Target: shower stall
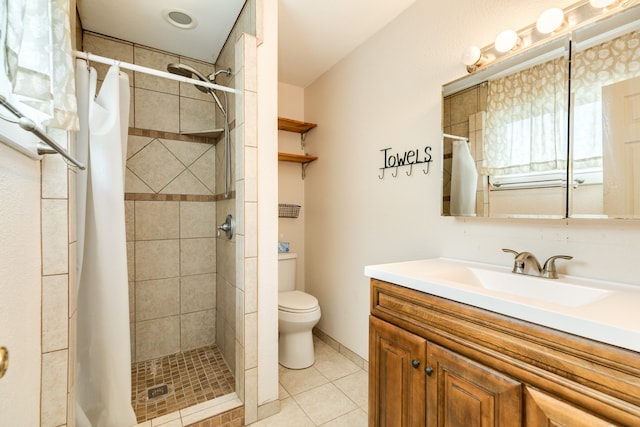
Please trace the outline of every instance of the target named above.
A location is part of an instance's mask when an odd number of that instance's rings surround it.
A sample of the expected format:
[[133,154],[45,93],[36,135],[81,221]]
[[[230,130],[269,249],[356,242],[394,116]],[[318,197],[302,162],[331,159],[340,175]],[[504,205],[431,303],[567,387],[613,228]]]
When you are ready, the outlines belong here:
[[[217,234],[217,227],[230,214],[236,217],[235,164],[234,149],[242,122],[236,119],[236,110],[242,97],[140,73],[130,72],[132,98],[125,177],[125,196],[132,373],[132,403],[138,422],[146,421],[233,393],[242,387],[243,373],[237,363],[238,333],[238,320],[242,318],[244,307],[237,299],[239,292],[236,282],[236,239]],[[217,66],[85,31],[83,35],[83,50],[134,64],[177,72],[182,75],[209,81],[204,75],[215,77],[215,84],[233,87],[236,79],[234,43],[221,54],[222,63]],[[103,78],[106,66],[92,64],[98,71],[98,79]]]

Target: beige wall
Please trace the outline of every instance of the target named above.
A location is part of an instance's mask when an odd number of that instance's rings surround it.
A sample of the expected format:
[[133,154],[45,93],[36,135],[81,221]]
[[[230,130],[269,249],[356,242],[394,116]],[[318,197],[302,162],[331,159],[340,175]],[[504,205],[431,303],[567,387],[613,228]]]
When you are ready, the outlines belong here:
[[[296,289],[305,290],[304,281],[305,249],[304,229],[306,208],[304,201],[304,182],[302,178],[301,165],[297,163],[285,162],[278,162],[278,203],[301,205],[299,218],[278,218],[278,241],[290,242],[290,251],[297,254],[297,266]],[[280,83],[278,87],[278,115],[295,120],[304,121],[304,89],[295,86]],[[278,130],[278,151],[295,154],[303,154],[314,148],[307,146],[306,151],[302,151],[300,134]],[[309,165],[307,171],[313,174],[313,165]]]
[[541,11],[548,7],[565,7],[574,2],[545,0],[538,2],[466,0],[452,8],[450,4],[420,0],[335,66],[305,90],[305,119],[320,124],[308,137],[319,159],[305,179],[306,240],[313,243],[306,246],[306,289],[319,298],[323,311],[319,328],[363,357],[367,357],[368,280],[363,274],[364,265],[439,256],[445,256],[508,265],[512,260],[500,250],[504,247],[531,251],[543,259],[555,254],[571,254],[575,259],[560,265],[561,272],[583,276],[616,280],[640,285],[640,278],[633,269],[640,239],[640,223],[628,221],[532,220],[504,220],[445,218],[440,216],[441,185],[438,159],[432,174],[377,178],[381,149],[387,147],[403,149],[430,144],[434,147],[434,158],[440,159],[441,119],[441,85],[466,74],[459,55],[467,45],[489,45],[497,33],[506,28],[522,28],[534,22]]

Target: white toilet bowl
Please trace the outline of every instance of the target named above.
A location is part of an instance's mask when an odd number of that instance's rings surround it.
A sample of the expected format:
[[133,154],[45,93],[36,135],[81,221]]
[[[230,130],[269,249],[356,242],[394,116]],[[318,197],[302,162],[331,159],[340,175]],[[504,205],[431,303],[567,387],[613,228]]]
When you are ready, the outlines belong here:
[[313,365],[315,359],[312,332],[313,327],[317,324],[321,316],[321,311],[317,299],[313,296],[300,291],[294,290],[279,293],[278,323],[279,331],[279,363],[289,369],[303,369]]

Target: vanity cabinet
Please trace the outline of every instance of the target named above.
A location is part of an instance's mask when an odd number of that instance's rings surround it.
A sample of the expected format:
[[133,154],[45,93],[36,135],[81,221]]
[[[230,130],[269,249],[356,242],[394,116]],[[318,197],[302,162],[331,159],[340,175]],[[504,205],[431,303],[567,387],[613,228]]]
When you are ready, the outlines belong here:
[[619,348],[389,283],[371,279],[371,290],[369,385],[369,426],[458,427],[522,426],[527,427],[558,426],[640,426],[640,353]]

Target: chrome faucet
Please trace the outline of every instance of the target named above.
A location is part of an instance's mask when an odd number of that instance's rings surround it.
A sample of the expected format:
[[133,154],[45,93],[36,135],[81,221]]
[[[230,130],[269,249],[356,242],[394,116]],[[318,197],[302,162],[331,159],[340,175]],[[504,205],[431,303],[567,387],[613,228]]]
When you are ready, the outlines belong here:
[[570,260],[574,257],[565,255],[558,255],[548,258],[545,262],[542,270],[539,275],[544,278],[557,279],[558,275],[556,270],[555,261],[557,259],[563,259]]
[[525,272],[526,262],[529,259],[531,259],[535,266],[538,275],[541,275],[542,271],[540,264],[536,258],[532,253],[528,252],[518,252],[514,250],[510,249],[503,248],[502,251],[514,254],[514,264],[512,272],[518,274],[528,274]]
[[558,277],[555,262],[556,259],[564,259],[569,260],[573,258],[572,256],[562,255],[556,255],[547,259],[542,268],[534,255],[529,252],[518,252],[514,250],[505,248],[501,251],[514,254],[514,264],[512,272],[518,274],[525,274],[526,260],[531,259],[534,264],[539,276],[543,278],[557,279]]

